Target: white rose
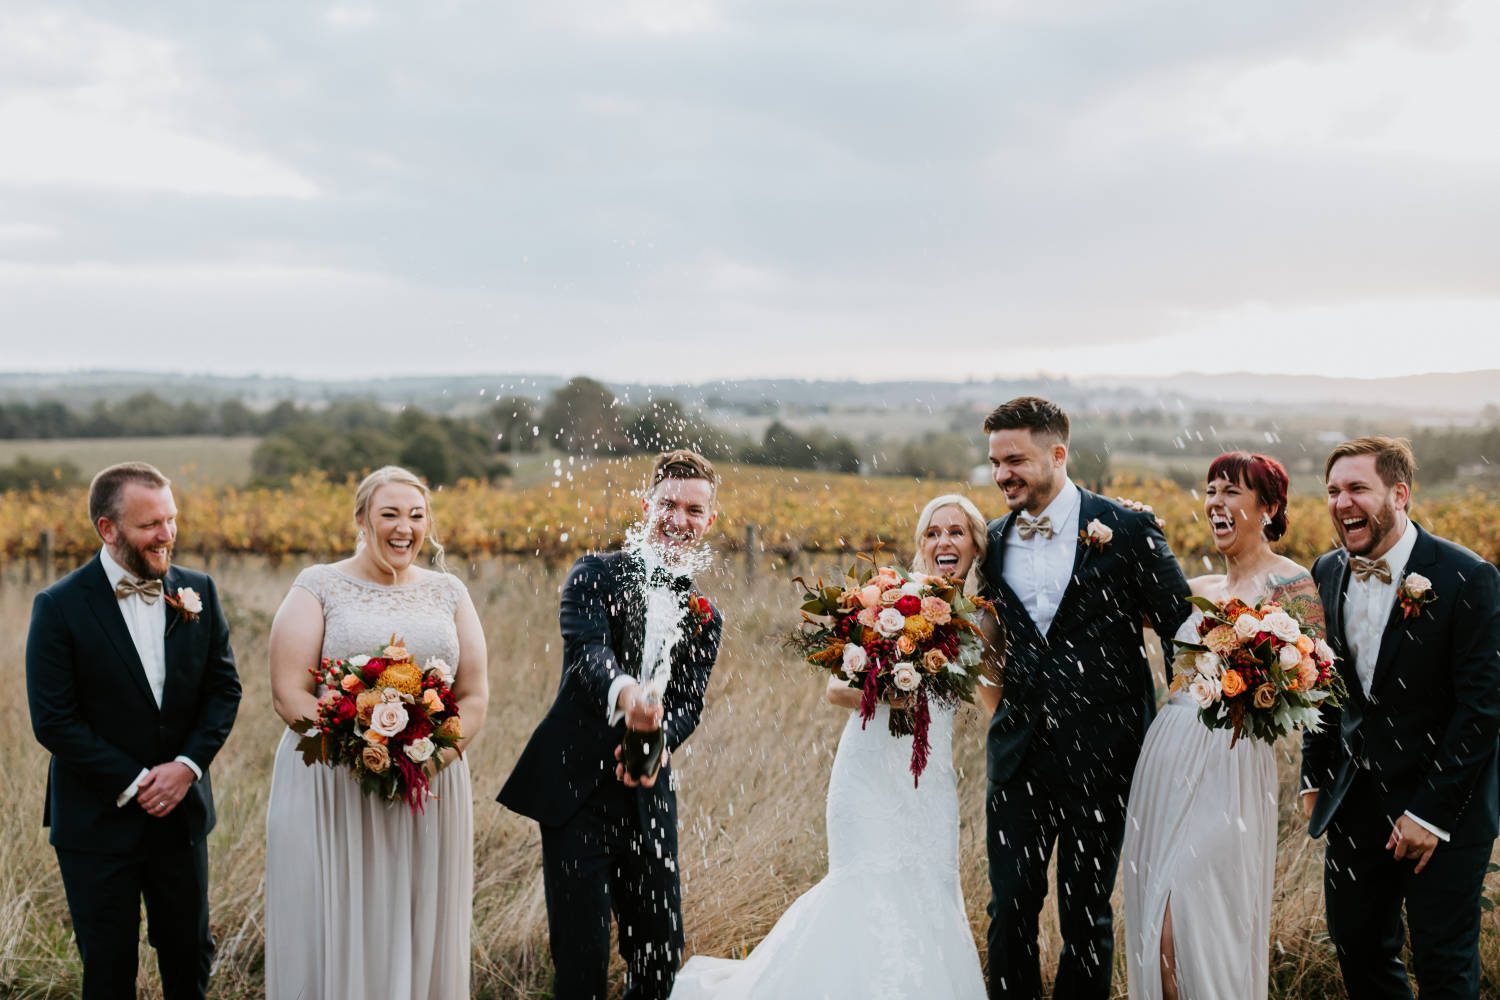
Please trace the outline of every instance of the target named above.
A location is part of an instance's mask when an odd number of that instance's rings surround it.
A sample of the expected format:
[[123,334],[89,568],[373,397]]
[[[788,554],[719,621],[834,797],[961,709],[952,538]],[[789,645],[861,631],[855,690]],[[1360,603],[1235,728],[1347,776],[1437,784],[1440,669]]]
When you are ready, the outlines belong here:
[[1261,621],[1255,615],[1248,613],[1243,613],[1235,620],[1234,626],[1237,636],[1242,640],[1248,640],[1254,637],[1262,628]]
[[908,580],[899,588],[903,594],[920,597],[924,583],[915,576]]
[[370,729],[388,738],[398,735],[407,725],[408,715],[406,707],[399,701],[386,701],[374,706],[371,715]]
[[1283,642],[1294,643],[1301,634],[1300,628],[1291,616],[1282,611],[1275,611],[1265,617],[1262,621],[1262,629],[1270,632]]
[[886,608],[880,612],[876,619],[876,630],[886,638],[897,635],[905,629],[906,618],[902,613],[894,608]]
[[411,742],[405,749],[406,755],[415,762],[422,763],[431,758],[436,748],[432,740],[426,736]]
[[1097,519],[1090,521],[1087,527],[1087,534],[1090,539],[1101,544],[1107,544],[1111,541],[1113,533],[1112,529]]
[[444,684],[451,686],[453,682],[455,674],[454,668],[441,658],[432,658],[427,661],[426,670],[437,670]]
[[1198,653],[1194,660],[1194,667],[1197,673],[1209,677],[1219,677],[1222,667],[1222,660],[1218,655],[1210,651]]
[[1315,641],[1314,650],[1314,657],[1321,663],[1327,663],[1335,660],[1335,655],[1330,645],[1323,639],[1320,638]]
[[892,672],[893,682],[900,691],[907,692],[915,690],[921,682],[921,675],[915,665],[908,662],[904,662],[896,665]]
[[179,588],[177,596],[185,612],[196,615],[202,612],[203,606],[201,598],[196,591],[190,588]]
[[1414,598],[1419,598],[1425,595],[1431,588],[1431,581],[1426,577],[1416,573],[1406,575],[1404,586],[1409,595]]
[[844,673],[852,677],[854,673],[864,670],[868,664],[868,656],[866,650],[860,645],[850,643],[845,646],[843,652],[842,665]]
[[1220,682],[1217,677],[1207,676],[1199,674],[1189,683],[1188,692],[1190,696],[1200,709],[1209,707],[1219,699],[1221,692]]
[[1281,649],[1279,655],[1279,662],[1282,669],[1288,671],[1295,669],[1301,661],[1301,656],[1300,652],[1295,645],[1288,644]]
[[371,657],[367,655],[362,654],[353,657],[348,660],[348,664],[355,668],[362,668],[368,663]]

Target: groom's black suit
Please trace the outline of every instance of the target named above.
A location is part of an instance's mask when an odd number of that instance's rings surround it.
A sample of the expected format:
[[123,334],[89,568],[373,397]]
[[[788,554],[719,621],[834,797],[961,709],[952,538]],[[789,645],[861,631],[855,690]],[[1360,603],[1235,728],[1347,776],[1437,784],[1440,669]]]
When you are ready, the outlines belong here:
[[[1477,997],[1480,986],[1478,940],[1482,884],[1500,816],[1497,739],[1500,734],[1500,572],[1468,550],[1419,528],[1405,571],[1428,577],[1435,600],[1407,618],[1397,598],[1381,637],[1369,695],[1364,694],[1347,637],[1344,607],[1350,575],[1349,555],[1343,548],[1321,556],[1311,568],[1327,613],[1328,635],[1349,695],[1318,732],[1303,736],[1303,786],[1319,790],[1308,831],[1315,837],[1327,832],[1325,891],[1329,926],[1351,999],[1412,997],[1401,955],[1406,936],[1402,923],[1403,900],[1410,925],[1413,963],[1422,997]],[[1406,812],[1448,833],[1421,874],[1413,874],[1414,861],[1397,861],[1385,847],[1395,822]]]
[[[159,708],[101,560],[97,558],[39,593],[34,602],[26,653],[27,694],[34,735],[51,754],[43,819],[56,850],[83,963],[85,997],[134,997],[141,899],[146,898],[149,937],[156,950],[166,998],[204,996],[213,950],[208,924],[206,838],[215,821],[209,766],[231,731],[241,693],[224,615],[212,580],[204,574],[172,567],[162,583],[169,594],[187,586],[200,594],[204,609],[194,622],[183,621],[168,607],[164,643],[165,679]],[[147,814],[137,801],[115,802],[142,771],[182,756],[190,757],[203,773],[172,812],[158,819]]]
[[1055,984],[1055,997],[1105,998],[1109,995],[1113,936],[1110,901],[1123,835],[1129,783],[1156,701],[1142,630],[1144,620],[1169,641],[1190,611],[1188,585],[1154,518],[1080,488],[1079,527],[1097,519],[1114,533],[1103,549],[1078,543],[1071,575],[1047,634],[1042,635],[1020,598],[1005,581],[1006,538],[1016,514],[990,523],[982,592],[993,601],[1008,638],[1002,700],[989,725],[987,818],[990,879],[989,990],[991,997],[1030,998],[1042,995],[1037,921],[1045,897],[1047,865],[1055,842],[1058,846],[1059,914],[1064,943]]
[[[623,738],[624,723],[609,725],[607,699],[612,683],[622,675],[640,676],[645,619],[644,570],[637,556],[621,552],[583,556],[573,565],[562,591],[560,611],[564,663],[555,701],[534,732],[497,799],[507,807],[541,824],[544,876],[557,1000],[603,999],[606,994],[611,910],[620,928],[620,948],[629,968],[627,999],[667,997],[684,947],[677,865],[677,821],[670,762],[663,765],[653,787],[631,789],[615,778],[615,750]],[[683,639],[671,652],[672,676],[663,699],[666,748],[674,752],[695,730],[722,633],[722,618],[716,609],[705,622],[688,610]],[[678,578],[673,585],[688,602],[690,580]]]

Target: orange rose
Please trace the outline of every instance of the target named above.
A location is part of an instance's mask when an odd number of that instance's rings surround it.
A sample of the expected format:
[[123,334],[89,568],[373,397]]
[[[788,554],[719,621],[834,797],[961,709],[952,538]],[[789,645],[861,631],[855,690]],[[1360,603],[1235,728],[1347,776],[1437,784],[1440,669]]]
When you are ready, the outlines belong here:
[[455,715],[448,718],[438,727],[438,733],[447,738],[455,741],[462,739],[463,733],[461,722],[459,717]]
[[1298,651],[1305,656],[1310,654],[1314,651],[1315,643],[1313,639],[1305,634],[1301,634],[1296,640],[1295,645]]
[[924,670],[931,674],[939,673],[947,667],[948,659],[942,650],[932,649],[924,653],[922,664]]
[[366,747],[362,753],[361,760],[365,767],[374,774],[383,774],[389,767],[391,762],[389,753],[385,747],[380,745],[372,745]]
[[366,690],[360,692],[356,697],[357,720],[363,725],[369,725],[373,708],[383,701],[380,691]]
[[1256,688],[1253,697],[1253,704],[1258,709],[1264,710],[1269,709],[1274,705],[1276,697],[1276,687],[1270,683],[1265,683]]
[[1221,677],[1221,689],[1224,698],[1233,698],[1246,691],[1246,684],[1236,669],[1227,669]]
[[427,689],[423,694],[422,703],[429,713],[437,713],[443,709],[443,702],[441,697],[437,691],[433,689]]
[[364,738],[368,746],[384,746],[387,742],[387,737],[372,729],[367,729],[364,734]]
[[339,683],[341,688],[347,693],[355,694],[365,689],[365,685],[361,678],[356,674],[351,673],[343,676]]
[[903,632],[896,640],[898,650],[903,655],[909,655],[916,651],[916,644],[910,635]]

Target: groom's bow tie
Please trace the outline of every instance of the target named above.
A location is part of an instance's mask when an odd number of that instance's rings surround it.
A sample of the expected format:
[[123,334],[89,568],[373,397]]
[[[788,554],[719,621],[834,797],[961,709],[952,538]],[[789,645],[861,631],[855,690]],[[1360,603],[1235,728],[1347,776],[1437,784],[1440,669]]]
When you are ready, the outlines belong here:
[[1021,540],[1028,540],[1038,533],[1045,539],[1052,539],[1054,531],[1052,523],[1049,516],[1033,519],[1023,514],[1019,518],[1017,528],[1018,534]]
[[1382,583],[1389,584],[1392,580],[1392,574],[1388,564],[1385,559],[1373,560],[1358,556],[1353,556],[1351,560],[1351,567],[1355,579],[1362,581],[1367,580],[1372,576],[1378,578]]
[[115,585],[115,594],[118,599],[124,599],[134,594],[140,596],[147,605],[154,604],[161,596],[163,589],[162,581],[158,579],[148,580],[138,580],[127,577]]

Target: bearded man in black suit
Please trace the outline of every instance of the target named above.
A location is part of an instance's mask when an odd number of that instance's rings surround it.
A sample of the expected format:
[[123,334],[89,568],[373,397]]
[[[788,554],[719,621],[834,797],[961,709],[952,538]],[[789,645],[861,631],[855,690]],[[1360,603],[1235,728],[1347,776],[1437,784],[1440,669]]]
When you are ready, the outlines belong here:
[[1053,994],[1057,997],[1105,1000],[1110,994],[1113,939],[1111,897],[1124,833],[1129,783],[1157,702],[1142,633],[1145,620],[1167,644],[1190,612],[1188,584],[1154,517],[1078,487],[1067,476],[1070,424],[1060,406],[1039,397],[1019,397],[995,409],[985,421],[993,477],[1012,513],[990,524],[982,591],[993,603],[1008,640],[1002,699],[989,724],[987,747],[987,816],[989,871],[991,883],[988,984],[991,997],[1036,999],[1042,992],[1038,934],[1050,856],[1058,850],[1058,906],[1063,942]]
[[1325,891],[1328,925],[1350,999],[1413,997],[1401,953],[1409,924],[1413,966],[1421,998],[1477,998],[1481,986],[1478,948],[1483,882],[1500,818],[1500,773],[1496,741],[1500,734],[1500,573],[1477,555],[1416,525],[1408,514],[1416,462],[1405,439],[1369,437],[1343,443],[1330,454],[1325,467],[1328,507],[1341,547],[1320,557],[1311,568],[1327,617],[1328,637],[1349,692],[1341,707],[1303,739],[1303,800],[1312,836],[1327,834]]
[[[661,733],[668,756],[695,731],[722,634],[722,616],[691,588],[686,558],[714,521],[717,478],[710,462],[693,452],[678,450],[657,457],[644,501],[647,553],[633,550],[583,555],[571,569],[561,594],[562,671],[555,701],[534,732],[497,799],[507,807],[540,823],[544,881],[557,1000],[602,1000],[606,996],[611,914],[619,925],[619,949],[627,964],[626,1000],[665,998],[671,991],[684,946],[677,864],[676,800],[665,755],[659,770],[638,779],[617,764],[626,729]],[[669,683],[653,697],[642,682],[648,594],[652,589],[681,611],[681,636],[667,653],[671,666]]]
[[233,725],[241,692],[223,611],[209,576],[171,565],[177,511],[168,480],[150,464],[128,463],[105,469],[94,478],[89,493],[89,515],[104,544],[99,556],[43,591],[35,599],[26,650],[27,695],[34,735],[51,754],[43,821],[56,852],[83,966],[84,999],[135,996],[141,900],[145,900],[149,939],[155,949],[166,1000],[205,997],[213,950],[208,914],[206,837],[215,819],[209,768]]

